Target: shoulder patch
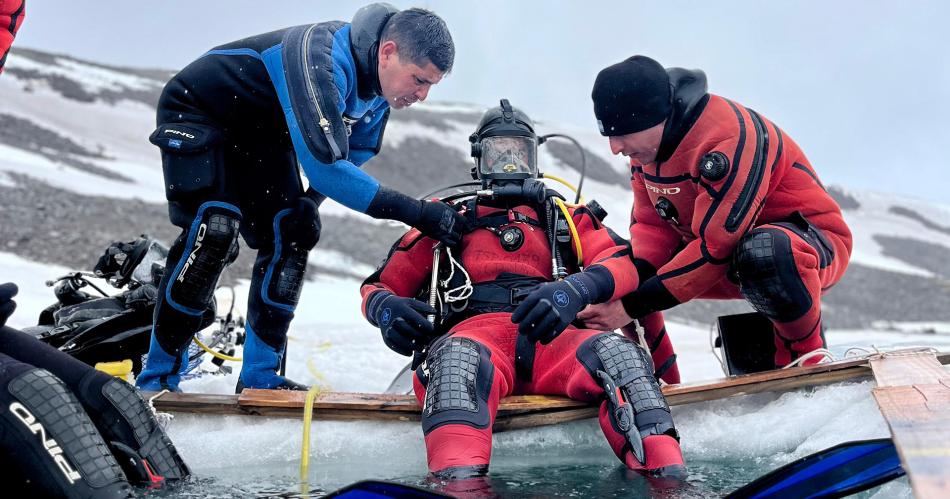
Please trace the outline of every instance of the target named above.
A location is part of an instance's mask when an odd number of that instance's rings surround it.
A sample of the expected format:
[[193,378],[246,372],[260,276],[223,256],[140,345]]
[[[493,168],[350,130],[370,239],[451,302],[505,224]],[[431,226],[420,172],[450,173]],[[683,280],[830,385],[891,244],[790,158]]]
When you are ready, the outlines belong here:
[[706,154],[701,158],[698,167],[701,176],[710,181],[718,181],[725,177],[729,169],[729,161],[725,154],[718,151],[714,151]]

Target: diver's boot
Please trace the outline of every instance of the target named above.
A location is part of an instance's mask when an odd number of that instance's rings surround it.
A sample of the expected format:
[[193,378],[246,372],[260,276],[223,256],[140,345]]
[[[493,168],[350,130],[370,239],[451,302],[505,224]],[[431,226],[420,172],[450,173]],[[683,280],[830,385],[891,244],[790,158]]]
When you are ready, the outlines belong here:
[[246,338],[244,347],[242,367],[235,392],[240,394],[244,388],[265,389],[309,390],[308,386],[293,381],[277,373],[280,365],[283,352],[275,349],[260,339],[250,327],[246,327]]
[[685,471],[684,463],[670,409],[655,377],[651,359],[646,350],[628,338],[616,334],[607,333],[589,338],[578,348],[576,356],[603,389],[605,401],[600,406],[599,417],[602,429],[616,455],[628,468],[650,475],[681,473]]
[[[776,350],[774,358],[776,369],[780,369],[816,350],[826,348],[825,331],[824,325],[820,322],[802,338],[798,339],[788,339],[790,335],[798,332],[791,329],[783,331],[777,327],[773,328],[774,334],[774,342]],[[817,354],[799,363],[803,366],[815,365],[824,360],[825,356]]]
[[136,387],[144,391],[157,391],[168,390],[174,392],[181,392],[179,386],[182,368],[187,367],[187,348],[182,348],[181,354],[173,355],[167,352],[157,340],[153,329],[149,351],[143,369],[136,379]]
[[426,478],[426,482],[438,491],[460,499],[474,499],[495,498],[502,497],[493,489],[491,480],[488,474],[488,464],[483,465],[461,466],[452,467],[430,473]]
[[5,497],[27,497],[102,498],[132,498],[132,490],[121,468],[87,413],[62,381],[49,372],[15,360],[0,353],[0,401],[5,410],[0,411],[0,479]]
[[121,380],[94,370],[86,375],[82,380],[77,394],[99,430],[131,482],[135,484],[152,485],[181,480],[189,476],[190,471],[175,447],[157,420],[149,404],[133,386]]
[[[272,387],[266,389],[284,390],[307,391],[311,388],[307,385],[302,384],[281,376],[276,377],[284,379],[280,383]],[[255,387],[246,386],[240,378],[236,384],[235,393],[238,394],[242,393],[245,388],[253,388]]]
[[646,462],[642,463],[638,461],[631,451],[627,451],[624,456],[624,463],[629,469],[642,472],[651,476],[685,477],[685,464],[679,442],[671,436],[663,434],[646,436],[643,440],[644,453]]
[[489,466],[486,464],[477,464],[479,465],[459,466],[455,466],[431,472],[430,479],[441,480],[445,481],[458,480],[477,478],[483,477],[487,475]]

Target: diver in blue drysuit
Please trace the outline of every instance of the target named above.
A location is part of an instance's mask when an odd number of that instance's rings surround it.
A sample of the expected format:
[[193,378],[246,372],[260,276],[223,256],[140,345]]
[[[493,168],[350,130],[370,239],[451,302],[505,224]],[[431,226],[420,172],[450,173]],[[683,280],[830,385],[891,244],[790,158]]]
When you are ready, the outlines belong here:
[[[160,288],[148,360],[136,383],[142,390],[178,389],[182,367],[187,365],[187,347],[199,326],[202,312],[210,306],[219,275],[237,257],[239,233],[257,254],[250,285],[246,341],[238,388],[306,388],[277,374],[286,346],[287,331],[299,298],[308,254],[320,237],[319,205],[327,196],[349,208],[379,218],[399,220],[450,245],[458,242],[467,222],[454,209],[438,201],[420,201],[383,186],[359,167],[379,152],[391,106],[400,109],[425,98],[430,87],[452,68],[455,47],[442,19],[422,8],[399,11],[387,4],[372,4],[359,10],[351,23],[336,21],[287,28],[219,46],[184,68],[166,84],[158,104],[158,127],[149,139],[161,149],[170,220],[183,231],[171,247]],[[310,185],[305,191],[299,172],[298,163]]]

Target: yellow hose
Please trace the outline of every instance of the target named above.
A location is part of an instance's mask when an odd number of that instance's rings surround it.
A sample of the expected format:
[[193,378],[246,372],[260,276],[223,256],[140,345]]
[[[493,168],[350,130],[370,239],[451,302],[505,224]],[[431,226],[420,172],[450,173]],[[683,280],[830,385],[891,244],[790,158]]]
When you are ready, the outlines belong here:
[[226,361],[241,362],[243,359],[241,358],[230,356],[214,351],[201,341],[200,341],[196,335],[192,340],[202,349],[213,356]]
[[311,441],[310,437],[311,429],[313,406],[316,398],[320,390],[317,386],[312,386],[308,391],[304,408],[303,421],[303,437],[301,449],[300,479],[302,488],[304,488],[308,482],[309,474],[310,445]]
[[[577,191],[576,185],[575,186],[564,179],[553,175],[547,174],[543,174],[541,178],[550,179],[562,184],[572,190],[576,195]],[[583,196],[579,197],[579,201],[582,205],[585,202]]]
[[572,234],[572,239],[574,243],[578,266],[582,268],[583,266],[583,252],[576,227],[565,203],[560,198],[554,198],[554,201],[561,210],[564,215]]

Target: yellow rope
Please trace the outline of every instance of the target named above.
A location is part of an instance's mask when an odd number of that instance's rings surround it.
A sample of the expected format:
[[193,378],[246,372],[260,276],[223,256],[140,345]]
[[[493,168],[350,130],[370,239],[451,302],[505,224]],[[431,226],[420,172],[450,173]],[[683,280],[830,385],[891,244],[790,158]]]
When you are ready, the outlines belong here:
[[[564,179],[553,175],[547,174],[543,174],[541,178],[550,179],[562,184],[572,190],[576,195],[577,191],[576,185],[575,186]],[[579,201],[582,205],[585,202],[583,196],[579,197]]]
[[236,357],[229,356],[213,350],[201,341],[200,341],[196,335],[193,340],[201,349],[215,357],[219,358],[226,361],[240,362],[244,359]]
[[307,367],[312,376],[319,382],[326,383],[326,378],[316,367],[316,360],[312,357],[307,359],[306,364]]
[[558,198],[554,198],[554,201],[561,210],[564,215],[570,229],[574,243],[578,266],[582,268],[583,266],[583,253],[577,230],[572,218],[564,202]]
[[313,406],[320,390],[317,386],[312,386],[308,391],[304,408],[303,421],[303,437],[301,449],[300,479],[302,488],[306,486],[309,476],[309,469],[310,447],[311,440],[310,438],[312,418]]

